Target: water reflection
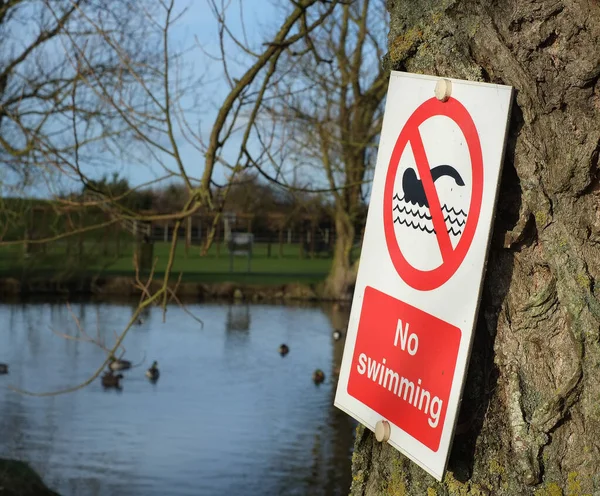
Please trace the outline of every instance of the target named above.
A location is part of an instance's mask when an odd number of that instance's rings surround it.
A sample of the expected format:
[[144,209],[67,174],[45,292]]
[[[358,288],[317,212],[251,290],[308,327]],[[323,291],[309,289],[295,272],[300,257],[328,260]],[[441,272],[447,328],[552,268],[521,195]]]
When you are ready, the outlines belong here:
[[[144,365],[124,372],[123,392],[103,391],[99,379],[89,387],[71,395],[38,398],[16,394],[1,386],[9,384],[29,390],[44,391],[62,388],[84,380],[105,358],[103,349],[91,343],[61,338],[49,329],[75,336],[79,329],[72,319],[74,315],[87,335],[112,344],[115,331],[122,328],[131,317],[132,305],[85,303],[71,305],[72,316],[63,302],[0,305],[0,319],[9,325],[0,334],[0,360],[10,363],[11,373],[0,380],[0,455],[29,460],[51,486],[63,495],[196,495],[231,494],[258,495],[284,494],[347,495],[350,483],[350,456],[354,422],[332,405],[344,341],[333,341],[332,328],[344,328],[348,313],[328,306],[312,307],[257,306],[245,304],[187,306],[205,322],[203,328],[177,306],[170,307],[164,324],[161,308],[150,308],[139,326],[133,326],[126,342],[126,357],[135,363],[146,356]],[[158,360],[161,376],[154,386],[143,375],[153,359]],[[322,368],[328,376],[324,383],[316,387],[310,378],[314,368]],[[288,344],[291,352],[283,358],[276,351],[282,341]]]
[[235,303],[228,306],[226,326],[226,331],[248,331],[250,328],[250,304]]
[[[346,330],[350,313],[350,307],[336,304],[323,306],[322,311],[328,316],[331,330],[339,329],[344,337],[336,342],[330,332],[330,338],[332,345],[332,352],[331,371],[332,385],[329,406],[328,426],[333,433],[334,442],[330,444],[332,450],[328,457],[335,459],[345,459],[351,457],[356,421],[333,405],[334,401],[345,342]],[[337,486],[342,485],[351,480],[351,464],[345,464],[340,467],[340,473],[329,473],[325,485],[325,493],[334,494]]]

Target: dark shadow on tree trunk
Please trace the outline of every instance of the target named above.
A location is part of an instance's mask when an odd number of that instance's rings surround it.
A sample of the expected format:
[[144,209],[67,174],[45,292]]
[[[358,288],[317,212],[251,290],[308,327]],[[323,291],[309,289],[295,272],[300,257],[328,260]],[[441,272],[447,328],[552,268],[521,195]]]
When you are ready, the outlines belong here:
[[501,180],[497,213],[493,231],[488,262],[488,269],[484,283],[484,290],[482,295],[467,376],[448,466],[458,481],[465,482],[471,478],[477,445],[490,404],[492,396],[496,388],[499,372],[494,360],[494,348],[499,311],[509,289],[512,276],[514,260],[512,254],[504,249],[504,241],[506,236],[518,221],[521,204],[521,188],[514,164],[516,136],[523,122],[520,110],[515,104],[511,120],[512,139],[507,143]]
[[[329,370],[330,377],[326,379],[332,383],[329,412],[330,418],[329,427],[335,440],[334,451],[335,449],[334,465],[329,467],[324,486],[324,494],[331,495],[339,494],[339,486],[345,486],[344,495],[348,493],[352,477],[349,460],[355,432],[356,421],[341,410],[334,406],[334,401],[345,342],[345,338],[333,342],[332,364]],[[345,337],[351,307],[337,304],[324,304],[321,309],[330,322],[332,330],[340,330]]]

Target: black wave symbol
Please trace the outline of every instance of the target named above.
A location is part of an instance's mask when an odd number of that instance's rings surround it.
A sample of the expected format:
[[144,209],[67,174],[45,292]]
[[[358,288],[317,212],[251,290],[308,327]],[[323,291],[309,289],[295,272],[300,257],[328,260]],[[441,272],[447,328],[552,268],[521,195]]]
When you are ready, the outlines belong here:
[[421,214],[417,209],[413,210],[407,207],[400,207],[396,205],[393,210],[402,213],[411,214],[421,219],[431,220],[431,216],[425,213]]
[[457,218],[452,219],[450,215],[446,215],[448,216],[444,217],[444,221],[449,222],[451,223],[449,224],[456,224],[460,227],[462,227],[466,224],[466,220],[463,220],[461,221]]
[[[461,209],[455,209],[454,207],[450,207],[444,203],[440,209],[448,214],[453,214],[457,216],[461,215],[465,217],[468,214]],[[396,192],[393,197],[393,199],[399,202],[404,200],[406,204],[410,202],[403,197],[405,196],[400,197]],[[414,214],[413,210],[408,209],[406,210],[401,210],[399,211],[409,212]],[[428,220],[432,217],[428,216],[426,217]],[[397,206],[393,209],[397,210],[398,208]]]
[[[417,229],[423,232],[427,232],[429,234],[433,234],[436,232],[434,228],[429,229],[428,227],[418,222],[414,223],[410,220],[408,221],[399,217],[394,218],[394,223],[397,223],[401,225],[405,225],[408,227],[412,227],[413,229]],[[453,227],[451,227],[446,231],[450,234],[457,236],[461,234],[462,230],[459,228],[455,231]]]
[[[402,188],[406,201],[411,203],[429,207],[428,200],[423,187],[422,181],[417,178],[416,171],[411,168],[407,168],[402,177]],[[465,184],[459,173],[453,166],[443,164],[435,167],[430,170],[433,182],[444,176],[452,177],[458,186],[464,186]]]
[[407,227],[411,227],[430,234],[435,233],[435,229],[432,228],[431,230],[426,227],[428,226],[421,225],[419,222],[415,223],[411,222],[413,221],[407,221],[403,219],[400,219],[400,217],[396,217],[394,220],[394,223],[398,223],[402,225],[406,225]]
[[468,214],[461,209],[457,210],[456,210],[452,207],[448,207],[445,203],[441,208],[442,211],[446,211],[448,214],[453,213],[456,215],[462,215],[466,217],[467,215]]
[[[432,234],[436,232],[433,227],[430,228],[424,223],[432,220],[431,214],[426,212],[421,213],[417,208],[413,209],[408,206],[410,202],[406,200],[404,196],[400,197],[396,192],[392,199],[405,204],[401,206],[397,204],[393,207],[393,212],[398,212],[398,215],[394,218],[394,222],[415,229]],[[447,230],[448,234],[458,236],[462,234],[462,229],[466,224],[466,219],[467,215],[463,210],[454,208],[444,204],[441,209],[447,213],[444,218],[445,222],[451,224]],[[412,216],[412,220],[403,219],[399,214],[404,214],[408,217]],[[426,221],[421,224],[421,220]],[[461,220],[460,216],[464,216]]]
[[[398,211],[399,213],[403,213],[410,214],[421,219],[430,220],[433,218],[426,213],[421,213],[417,210],[413,210],[407,207],[401,207],[397,205],[393,209],[393,211]],[[450,224],[456,224],[460,227],[462,227],[466,224],[466,220],[461,221],[458,217],[452,218],[449,214],[444,217],[444,222],[450,222]]]

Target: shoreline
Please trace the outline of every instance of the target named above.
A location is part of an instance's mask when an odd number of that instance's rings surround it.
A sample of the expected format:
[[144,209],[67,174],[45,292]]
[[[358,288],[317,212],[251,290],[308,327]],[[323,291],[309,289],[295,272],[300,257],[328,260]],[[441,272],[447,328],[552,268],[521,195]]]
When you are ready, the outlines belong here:
[[[309,302],[335,302],[350,301],[351,295],[345,298],[327,298],[322,295],[321,284],[290,283],[280,284],[256,284],[241,282],[222,282],[206,283],[182,281],[177,288],[176,295],[180,300],[215,301],[278,302],[298,301]],[[139,298],[143,292],[136,286],[135,277],[125,276],[82,276],[68,278],[30,277],[23,279],[12,277],[0,277],[0,295],[17,298],[34,296],[95,297],[104,297]],[[157,278],[148,286],[152,294],[162,286],[163,280]],[[167,286],[175,291],[177,279],[172,279]]]
[[0,458],[0,491],[3,495],[10,496],[60,496],[59,494],[48,487],[41,476],[26,462],[18,459]]

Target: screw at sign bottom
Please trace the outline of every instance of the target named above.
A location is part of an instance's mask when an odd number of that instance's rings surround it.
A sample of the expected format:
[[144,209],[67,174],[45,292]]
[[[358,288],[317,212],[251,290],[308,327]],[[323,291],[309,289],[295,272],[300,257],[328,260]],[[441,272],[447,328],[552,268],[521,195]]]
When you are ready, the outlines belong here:
[[375,430],[375,435],[378,442],[386,442],[390,439],[391,430],[389,422],[385,420],[381,420],[377,422]]

